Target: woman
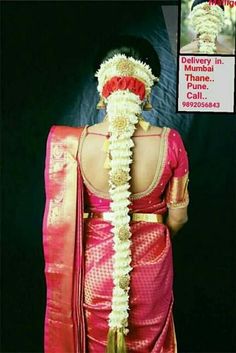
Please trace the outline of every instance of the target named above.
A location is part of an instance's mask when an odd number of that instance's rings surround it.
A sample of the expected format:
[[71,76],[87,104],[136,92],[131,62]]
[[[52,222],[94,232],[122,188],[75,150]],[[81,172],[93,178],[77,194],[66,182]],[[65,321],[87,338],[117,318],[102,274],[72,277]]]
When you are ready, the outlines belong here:
[[48,137],[45,174],[46,188],[46,203],[43,226],[45,267],[47,286],[47,304],[45,322],[45,353],[142,353],[175,353],[177,349],[172,311],[173,301],[172,285],[173,277],[171,239],[187,220],[188,192],[188,158],[181,138],[177,130],[152,126],[142,118],[142,109],[151,109],[149,98],[154,82],[158,82],[160,71],[158,56],[147,40],[130,36],[121,36],[111,42],[109,50],[101,50],[98,59],[99,64],[95,75],[98,80],[98,88],[101,98],[97,107],[106,109],[105,119],[101,123],[81,128],[53,126]]
[[234,54],[231,50],[219,43],[218,38],[219,34],[223,28],[224,24],[224,6],[216,5],[210,5],[208,1],[204,0],[195,0],[192,5],[191,8],[190,20],[193,28],[196,33],[196,39],[190,43],[180,49],[180,54]]

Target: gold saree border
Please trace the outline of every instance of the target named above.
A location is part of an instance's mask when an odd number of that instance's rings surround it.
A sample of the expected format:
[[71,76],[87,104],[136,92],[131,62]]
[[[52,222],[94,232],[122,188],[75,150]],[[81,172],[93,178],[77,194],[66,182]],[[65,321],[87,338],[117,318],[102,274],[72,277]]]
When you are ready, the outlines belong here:
[[189,172],[186,173],[186,174],[181,177],[172,177],[169,183],[166,194],[166,199],[167,207],[170,208],[183,208],[189,205],[189,200],[188,186],[189,180]]

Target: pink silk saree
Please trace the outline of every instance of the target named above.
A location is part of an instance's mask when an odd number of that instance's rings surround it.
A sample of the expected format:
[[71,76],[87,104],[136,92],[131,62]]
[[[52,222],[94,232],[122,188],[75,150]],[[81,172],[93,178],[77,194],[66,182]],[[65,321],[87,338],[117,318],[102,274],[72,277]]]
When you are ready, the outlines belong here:
[[[45,319],[44,342],[45,353],[105,353],[108,328],[108,316],[111,310],[112,282],[112,258],[113,252],[110,222],[99,219],[91,219],[83,220],[83,211],[109,211],[109,196],[96,190],[86,179],[79,161],[84,138],[87,134],[87,129],[53,126],[48,136],[45,172],[46,196],[46,204],[43,223],[43,242],[45,262],[45,273],[47,289],[47,302]],[[172,250],[169,230],[163,223],[131,222],[132,238],[132,262],[130,300],[129,333],[126,337],[128,353],[177,353],[177,348],[172,310],[173,304],[173,294],[172,290],[173,280]],[[184,207],[188,202],[187,182],[188,178],[188,159],[180,135],[174,129],[164,128],[160,138],[160,154],[154,179],[149,188],[143,192],[132,195],[131,212],[139,212],[165,214],[168,207]]]

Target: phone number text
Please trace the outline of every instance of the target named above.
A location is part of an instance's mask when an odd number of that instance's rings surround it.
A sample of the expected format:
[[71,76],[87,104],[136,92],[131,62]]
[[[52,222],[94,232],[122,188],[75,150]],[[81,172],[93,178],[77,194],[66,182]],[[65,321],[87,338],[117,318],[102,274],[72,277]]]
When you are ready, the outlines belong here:
[[182,106],[185,107],[196,107],[213,108],[220,108],[220,102],[191,102],[187,101],[185,102],[186,101],[182,102]]

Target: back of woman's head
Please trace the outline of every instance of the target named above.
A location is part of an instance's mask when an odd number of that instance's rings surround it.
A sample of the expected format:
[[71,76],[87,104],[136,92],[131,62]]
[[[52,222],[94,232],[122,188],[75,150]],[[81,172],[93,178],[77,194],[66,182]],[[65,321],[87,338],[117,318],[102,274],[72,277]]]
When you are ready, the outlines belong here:
[[155,50],[151,44],[147,39],[141,37],[137,37],[132,35],[119,35],[115,36],[111,36],[103,39],[99,46],[94,65],[94,73],[98,70],[102,62],[111,58],[116,54],[125,54],[126,56],[130,56],[137,60],[139,60],[149,65],[151,69],[153,74],[158,77],[160,76],[160,63],[159,58]]

